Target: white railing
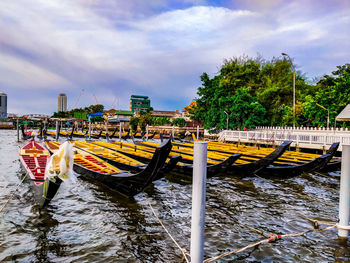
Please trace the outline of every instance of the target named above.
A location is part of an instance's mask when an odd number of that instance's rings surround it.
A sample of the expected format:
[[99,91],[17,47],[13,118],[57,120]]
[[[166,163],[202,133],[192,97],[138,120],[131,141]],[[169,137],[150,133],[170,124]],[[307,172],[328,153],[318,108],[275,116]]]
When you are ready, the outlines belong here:
[[292,128],[294,127],[290,127],[284,126],[286,127],[272,126],[260,126],[255,128],[257,129],[255,130],[262,131],[286,131],[286,132],[290,131],[294,131],[313,132],[318,132],[337,133],[350,133],[350,130],[347,128],[333,128],[318,127],[320,128],[312,127],[298,127]]
[[331,133],[320,131],[316,131],[311,133],[307,131],[306,132],[301,130],[298,131],[294,130],[280,130],[265,130],[243,131],[238,131],[228,130],[222,131],[219,135],[219,141],[230,141],[251,142],[270,143],[279,144],[285,141],[293,141],[292,146],[296,146],[310,148],[320,148],[329,146],[335,142],[340,142],[340,145],[345,144],[350,144],[350,133]]

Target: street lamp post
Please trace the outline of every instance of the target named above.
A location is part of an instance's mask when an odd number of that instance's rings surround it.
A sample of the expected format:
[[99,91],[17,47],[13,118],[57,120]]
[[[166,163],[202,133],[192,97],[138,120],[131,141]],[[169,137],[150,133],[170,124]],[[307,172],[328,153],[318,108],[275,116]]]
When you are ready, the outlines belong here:
[[281,52],[282,56],[286,56],[290,62],[293,69],[293,129],[295,129],[295,68],[293,64],[291,59],[288,54]]
[[329,110],[323,106],[317,103],[316,104],[316,105],[324,109],[325,111],[326,109],[328,113],[327,122],[327,131],[329,128]]
[[224,113],[225,113],[227,117],[227,121],[226,130],[228,130],[228,121],[229,117],[227,112],[225,110]]

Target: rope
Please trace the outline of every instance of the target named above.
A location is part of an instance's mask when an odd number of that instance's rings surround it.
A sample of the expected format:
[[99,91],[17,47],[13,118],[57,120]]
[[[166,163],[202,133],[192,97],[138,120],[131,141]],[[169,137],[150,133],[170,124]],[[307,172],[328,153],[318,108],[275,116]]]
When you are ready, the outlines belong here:
[[181,251],[183,255],[183,259],[188,263],[190,262],[187,257],[188,255],[189,257],[189,253],[179,245],[169,232],[164,225],[155,212],[148,198],[144,195],[148,204],[150,207],[154,215],[160,224],[172,240],[175,244]]
[[[308,199],[312,201],[315,201],[328,206],[335,207],[336,207],[336,206],[322,201],[311,197],[306,195],[302,194],[292,191],[289,190],[289,191],[283,188],[284,191],[287,191],[294,194],[304,198]],[[256,177],[265,181],[265,182],[269,182],[269,183],[277,188],[282,189],[281,187],[271,182],[271,181],[261,177],[255,174]]]
[[292,237],[301,236],[307,233],[324,231],[329,230],[334,228],[338,228],[338,226],[336,225],[332,225],[321,229],[313,229],[300,232],[282,235],[270,234],[270,237],[251,244],[233,251],[227,252],[215,257],[210,258],[203,261],[203,263],[207,263],[215,261],[222,258],[236,253],[241,252],[249,248],[255,247],[261,244],[266,243],[271,243],[283,238],[288,237]]
[[27,172],[21,181],[16,187],[16,188],[11,195],[7,200],[1,208],[0,211],[1,213],[2,211],[6,206],[12,198],[17,190],[18,190],[18,188],[23,182],[27,175]]

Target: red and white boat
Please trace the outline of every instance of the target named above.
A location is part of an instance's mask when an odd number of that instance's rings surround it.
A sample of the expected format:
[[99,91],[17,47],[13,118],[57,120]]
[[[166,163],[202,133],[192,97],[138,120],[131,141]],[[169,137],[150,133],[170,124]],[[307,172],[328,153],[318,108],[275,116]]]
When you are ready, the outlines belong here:
[[33,139],[28,142],[22,147],[20,148],[19,155],[20,160],[23,166],[31,180],[34,190],[35,198],[39,205],[43,207],[47,205],[56,194],[59,188],[62,181],[61,179],[57,177],[49,179],[45,177],[45,170],[48,163],[50,159],[50,154],[48,150]]

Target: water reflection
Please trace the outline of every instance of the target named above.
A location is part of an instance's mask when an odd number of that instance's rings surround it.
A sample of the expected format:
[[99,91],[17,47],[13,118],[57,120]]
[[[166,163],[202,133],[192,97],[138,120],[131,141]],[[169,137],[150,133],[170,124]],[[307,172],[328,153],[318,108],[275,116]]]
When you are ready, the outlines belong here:
[[52,258],[63,257],[67,255],[65,250],[65,245],[61,243],[59,239],[55,236],[56,229],[59,223],[59,221],[53,218],[52,214],[55,209],[48,208],[40,210],[36,213],[36,217],[27,220],[25,224],[25,228],[32,228],[34,232],[32,234],[36,240],[36,245],[33,254],[35,258],[32,262],[55,262],[51,260]]

